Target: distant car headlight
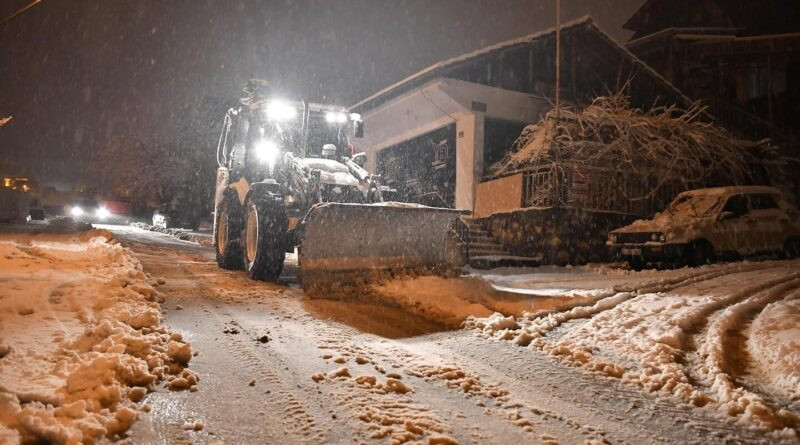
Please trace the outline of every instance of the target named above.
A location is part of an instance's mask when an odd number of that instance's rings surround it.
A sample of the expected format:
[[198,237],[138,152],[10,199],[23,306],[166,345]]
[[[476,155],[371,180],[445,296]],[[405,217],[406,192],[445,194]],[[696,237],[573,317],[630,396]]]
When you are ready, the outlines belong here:
[[101,219],[105,219],[109,217],[111,215],[109,210],[104,207],[99,207],[96,212],[96,216]]
[[73,206],[70,211],[71,215],[76,217],[80,216],[84,213],[82,208],[81,208],[78,206]]

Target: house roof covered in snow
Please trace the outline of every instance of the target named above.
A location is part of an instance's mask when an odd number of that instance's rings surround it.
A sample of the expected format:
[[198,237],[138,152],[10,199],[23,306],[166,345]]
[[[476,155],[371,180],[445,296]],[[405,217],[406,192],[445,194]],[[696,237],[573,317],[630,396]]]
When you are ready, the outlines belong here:
[[[350,107],[353,111],[366,112],[407,92],[438,78],[448,77],[548,97],[553,97],[555,72],[554,65],[556,27],[502,42],[436,63],[412,75],[373,94]],[[597,27],[591,17],[585,16],[561,25],[562,55],[562,99],[570,100],[570,92],[576,101],[580,101],[581,93],[588,98],[612,92],[629,82],[630,93],[634,103],[651,106],[658,102],[686,104],[691,101],[655,71]],[[643,95],[636,101],[635,94]]]

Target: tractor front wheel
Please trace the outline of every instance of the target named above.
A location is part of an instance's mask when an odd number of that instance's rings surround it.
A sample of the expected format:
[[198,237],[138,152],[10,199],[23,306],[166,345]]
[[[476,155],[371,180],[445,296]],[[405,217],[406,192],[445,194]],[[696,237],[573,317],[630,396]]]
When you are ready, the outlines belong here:
[[276,282],[282,270],[285,257],[284,240],[286,235],[287,222],[281,200],[268,197],[248,197],[246,204],[243,251],[244,266],[251,278],[257,280]]

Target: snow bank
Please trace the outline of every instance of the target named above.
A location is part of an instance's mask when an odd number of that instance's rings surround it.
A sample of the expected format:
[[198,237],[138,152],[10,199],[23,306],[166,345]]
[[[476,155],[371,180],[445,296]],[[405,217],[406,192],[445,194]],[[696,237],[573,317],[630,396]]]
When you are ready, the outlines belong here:
[[78,236],[52,235],[0,237],[0,442],[91,443],[103,437],[114,439],[125,433],[137,417],[136,403],[162,379],[174,380],[179,378],[196,383],[197,377],[184,368],[191,356],[190,346],[180,341],[180,335],[167,333],[159,324],[161,320],[159,303],[162,299],[129,251],[94,231]]
[[614,275],[607,276],[584,268],[563,268],[543,267],[531,269],[513,268],[474,273],[466,276],[445,278],[436,276],[406,277],[397,278],[372,286],[369,292],[371,296],[388,304],[399,306],[447,326],[456,327],[469,319],[487,317],[496,312],[509,316],[539,315],[573,307],[580,304],[591,303],[607,295],[610,291],[609,277],[615,279]]
[[136,222],[129,224],[132,226],[144,230],[156,232],[171,236],[181,240],[192,242],[196,243],[201,246],[208,247],[212,246],[213,242],[212,236],[209,234],[203,234],[191,231],[191,230],[179,228],[162,228],[140,222]]

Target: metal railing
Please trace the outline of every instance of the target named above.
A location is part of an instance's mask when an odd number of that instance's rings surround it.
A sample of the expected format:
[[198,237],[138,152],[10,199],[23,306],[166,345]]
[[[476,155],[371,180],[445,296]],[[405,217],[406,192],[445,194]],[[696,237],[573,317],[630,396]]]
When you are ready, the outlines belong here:
[[645,216],[650,215],[662,209],[679,193],[688,189],[681,181],[660,181],[653,177],[641,179],[630,176],[623,171],[617,171],[607,168],[570,164],[550,164],[522,171],[523,179],[522,207],[549,207],[568,206],[594,211],[614,212]]

